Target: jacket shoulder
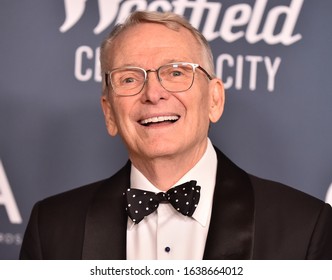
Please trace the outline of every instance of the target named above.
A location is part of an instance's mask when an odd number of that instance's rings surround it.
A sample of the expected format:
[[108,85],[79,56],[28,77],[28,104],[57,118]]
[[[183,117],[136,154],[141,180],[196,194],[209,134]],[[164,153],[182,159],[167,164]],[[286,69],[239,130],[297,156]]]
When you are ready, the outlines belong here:
[[321,200],[313,196],[301,191],[294,188],[281,183],[261,178],[251,175],[249,175],[250,180],[254,189],[256,200],[266,202],[266,207],[276,207],[278,204],[280,208],[297,207],[303,207],[307,209],[310,213],[315,209],[319,210],[325,203]]
[[323,259],[332,257],[332,217],[332,211],[330,206],[321,200],[303,192],[283,184],[249,175],[253,187],[255,200],[255,243],[254,258],[259,259],[284,259],[286,255],[288,259]]
[[58,194],[51,196],[40,201],[35,204],[32,210],[27,228],[25,232],[20,254],[20,259],[80,259],[82,256],[82,249],[84,238],[86,222],[86,217],[90,207],[96,197],[118,197],[118,194],[121,190],[120,185],[125,181],[128,176],[130,168],[127,165],[110,178],[102,180],[83,186]]
[[82,186],[60,193],[53,195],[41,200],[37,203],[39,207],[45,207],[50,208],[48,207],[62,208],[66,206],[73,208],[78,207],[76,206],[81,206],[89,202],[89,200],[93,197],[95,192],[101,187],[106,184],[111,179],[108,178]]
[[130,166],[129,161],[126,165],[113,175],[111,177],[104,179],[82,186],[48,197],[38,202],[39,207],[56,208],[62,208],[67,207],[75,209],[84,209],[84,205],[88,205],[98,191],[105,189],[111,189],[115,191],[117,190],[111,186],[116,185],[121,181],[121,182],[129,176]]

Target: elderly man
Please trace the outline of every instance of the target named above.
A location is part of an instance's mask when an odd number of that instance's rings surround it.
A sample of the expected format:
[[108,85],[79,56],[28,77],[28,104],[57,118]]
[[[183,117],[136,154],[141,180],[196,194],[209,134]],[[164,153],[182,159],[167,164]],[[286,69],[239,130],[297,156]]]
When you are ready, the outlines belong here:
[[103,91],[101,102],[109,134],[113,136],[119,134],[127,147],[130,161],[120,171],[110,178],[38,202],[33,209],[22,247],[20,258],[26,259],[332,259],[332,212],[330,206],[308,195],[275,182],[264,180],[248,174],[235,165],[210,143],[208,136],[210,123],[217,122],[223,113],[224,93],[222,81],[214,76],[213,61],[211,51],[205,38],[184,19],[172,13],[134,12],[124,24],[117,26],[101,46],[101,63],[103,78]]

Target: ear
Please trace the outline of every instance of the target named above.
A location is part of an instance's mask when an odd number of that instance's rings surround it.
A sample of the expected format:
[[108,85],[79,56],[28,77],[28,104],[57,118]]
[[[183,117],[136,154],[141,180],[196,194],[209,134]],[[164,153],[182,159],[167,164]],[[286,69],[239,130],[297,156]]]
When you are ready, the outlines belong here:
[[217,78],[214,78],[216,79],[211,80],[209,85],[210,103],[209,117],[210,121],[214,123],[218,121],[222,115],[224,109],[225,95],[224,88],[223,84],[221,80]]
[[115,115],[110,101],[107,97],[103,95],[101,98],[101,104],[103,111],[105,119],[105,121],[108,132],[111,136],[115,136],[118,132],[118,128],[115,119]]

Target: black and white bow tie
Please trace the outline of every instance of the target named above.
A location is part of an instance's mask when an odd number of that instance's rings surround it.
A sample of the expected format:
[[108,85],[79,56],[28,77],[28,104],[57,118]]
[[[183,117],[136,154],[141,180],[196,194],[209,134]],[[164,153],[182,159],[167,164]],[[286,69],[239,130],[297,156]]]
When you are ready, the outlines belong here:
[[161,202],[167,202],[171,203],[174,208],[181,213],[186,216],[192,216],[198,204],[200,196],[200,191],[201,187],[196,185],[198,183],[195,181],[189,181],[189,182],[182,184],[170,189],[166,192],[162,192],[156,193],[148,191],[137,189],[128,188],[124,194],[126,198],[126,210],[129,216],[135,224],[138,224],[142,219],[155,211],[158,207]]

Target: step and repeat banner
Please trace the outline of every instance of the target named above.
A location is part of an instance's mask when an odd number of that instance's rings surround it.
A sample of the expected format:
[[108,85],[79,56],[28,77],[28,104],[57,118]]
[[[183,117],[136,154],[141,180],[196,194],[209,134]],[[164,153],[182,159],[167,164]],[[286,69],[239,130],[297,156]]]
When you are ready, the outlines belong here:
[[34,0],[28,1],[2,0],[0,6],[0,53],[1,57],[0,92],[0,259],[17,259],[24,232],[33,204],[40,199],[110,176],[126,162],[127,155],[119,137],[112,138],[108,136],[100,106],[101,84],[98,56],[100,43],[116,23],[123,21],[129,13],[135,10],[173,11],[188,18],[193,25],[202,31],[212,46],[217,74],[224,82],[226,90],[226,109],[220,122],[211,127],[210,139],[234,161],[245,170],[258,176],[282,182],[324,200],[332,202],[332,193],[328,191],[332,181],[332,17],[332,2],[328,0],[249,0],[245,1],[227,0],[157,0],[153,1],[141,0]]

